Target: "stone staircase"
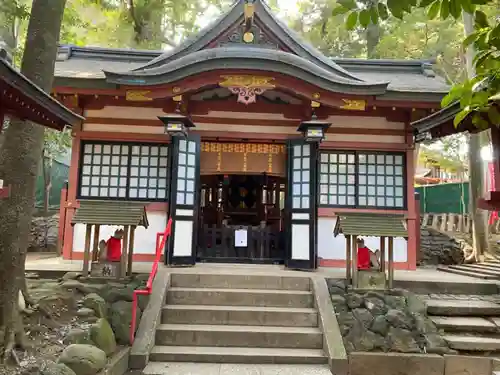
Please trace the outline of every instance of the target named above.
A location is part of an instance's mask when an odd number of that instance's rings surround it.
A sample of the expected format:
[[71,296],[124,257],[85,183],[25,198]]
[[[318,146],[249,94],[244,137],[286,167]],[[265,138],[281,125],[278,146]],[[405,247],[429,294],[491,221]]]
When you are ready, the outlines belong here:
[[472,264],[453,265],[447,266],[437,266],[439,271],[477,278],[485,280],[500,280],[500,262],[494,261],[486,261],[482,263]]
[[155,368],[155,362],[188,362],[265,364],[269,363],[290,364],[327,364],[327,358],[323,350],[323,334],[320,328],[310,278],[254,275],[250,276],[239,275],[199,274],[180,273],[172,274],[165,304],[162,311],[161,324],[157,327],[155,344],[150,355],[150,364],[144,370],[144,374],[151,374],[148,368]]
[[470,296],[449,296],[448,299],[431,299],[426,301],[428,314],[438,328],[445,332],[444,338],[448,343],[451,348],[456,350],[462,354],[477,354],[482,355],[491,353],[500,354],[500,305],[490,301]]

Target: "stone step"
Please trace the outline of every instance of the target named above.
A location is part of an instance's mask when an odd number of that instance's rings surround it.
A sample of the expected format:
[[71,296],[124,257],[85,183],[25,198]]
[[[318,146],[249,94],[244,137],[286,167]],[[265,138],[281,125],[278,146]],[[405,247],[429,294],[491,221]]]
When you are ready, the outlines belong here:
[[149,362],[145,369],[140,373],[144,375],[201,375],[231,375],[236,374],[240,375],[249,374],[276,375],[280,374],[293,375],[332,375],[328,364],[284,364],[262,363],[254,364],[232,363],[204,363],[188,362],[184,363],[180,362]]
[[167,304],[198,305],[251,306],[274,307],[285,307],[308,308],[313,307],[313,294],[309,291],[268,290],[248,289],[220,289],[198,288],[176,288],[169,288],[167,295]]
[[161,324],[156,331],[156,345],[201,346],[232,347],[275,348],[320,349],[323,347],[323,336],[320,328],[304,327],[286,327],[252,326],[209,325]]
[[469,271],[464,271],[464,270],[449,268],[452,266],[438,266],[437,268],[439,271],[465,276],[487,280],[497,280],[498,278],[494,276],[480,274],[471,270]]
[[[234,363],[257,364],[326,364],[328,361],[322,349],[290,349],[268,348],[228,347],[163,346],[154,346],[150,354],[150,360],[153,361],[152,366],[154,366],[154,362],[188,362],[211,363]],[[144,373],[150,375],[161,375],[153,372],[149,373],[145,368]]]
[[449,344],[450,348],[461,351],[472,352],[496,352],[500,351],[500,337],[471,336],[461,335],[445,335],[444,338]]
[[185,324],[211,324],[244,325],[280,326],[303,327],[318,327],[318,312],[312,308],[265,307],[247,306],[221,306],[199,305],[167,305],[163,307],[162,316],[162,323]]
[[453,300],[431,300],[426,301],[428,314],[438,316],[500,316],[500,305],[486,301],[475,301]]
[[171,287],[194,288],[236,289],[240,288],[251,289],[290,290],[311,291],[311,282],[309,277],[274,276],[270,275],[247,275],[225,274],[171,274]]
[[431,319],[436,325],[440,329],[442,329],[448,332],[475,332],[480,333],[497,332],[499,328],[492,322],[483,318],[475,317],[462,317],[432,316]]
[[473,272],[482,276],[490,276],[494,278],[500,278],[500,270],[494,270],[485,268],[477,267],[474,265],[451,265],[448,267],[455,270],[459,270],[469,272]]
[[466,265],[472,269],[485,270],[492,271],[496,271],[500,273],[500,263],[493,264],[485,263],[477,263],[479,264],[474,264]]

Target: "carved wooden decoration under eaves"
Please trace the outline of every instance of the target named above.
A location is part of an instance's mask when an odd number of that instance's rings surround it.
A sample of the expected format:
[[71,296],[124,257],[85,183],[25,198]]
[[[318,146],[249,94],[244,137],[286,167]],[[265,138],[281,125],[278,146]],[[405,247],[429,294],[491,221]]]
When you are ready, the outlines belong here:
[[271,83],[274,79],[273,77],[256,76],[246,75],[229,75],[225,76],[221,76],[222,80],[218,86],[227,88],[234,94],[238,95],[238,102],[247,105],[256,102],[256,96],[263,94],[266,90],[275,88],[275,84]]

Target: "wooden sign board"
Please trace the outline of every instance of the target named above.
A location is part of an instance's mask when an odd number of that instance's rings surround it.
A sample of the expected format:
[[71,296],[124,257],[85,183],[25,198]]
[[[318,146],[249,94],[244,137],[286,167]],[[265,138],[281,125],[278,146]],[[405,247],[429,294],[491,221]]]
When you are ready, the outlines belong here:
[[121,275],[120,270],[122,265],[118,262],[92,262],[90,276],[98,278],[119,278]]
[[372,270],[358,270],[358,282],[357,289],[368,290],[382,290],[386,288],[386,274],[383,272]]

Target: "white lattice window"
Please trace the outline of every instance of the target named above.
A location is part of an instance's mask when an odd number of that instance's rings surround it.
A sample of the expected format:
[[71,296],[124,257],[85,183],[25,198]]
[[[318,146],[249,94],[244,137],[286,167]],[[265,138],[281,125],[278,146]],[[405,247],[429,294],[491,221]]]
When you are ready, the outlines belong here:
[[153,200],[166,200],[167,196],[168,149],[167,145],[146,144],[140,145],[124,143],[83,143],[82,147],[79,194],[80,198],[105,198],[155,201]]
[[385,208],[402,209],[406,206],[405,177],[405,154],[395,153],[355,152],[331,151],[321,153],[320,157],[319,186],[319,204],[325,206],[351,207],[358,208]]

